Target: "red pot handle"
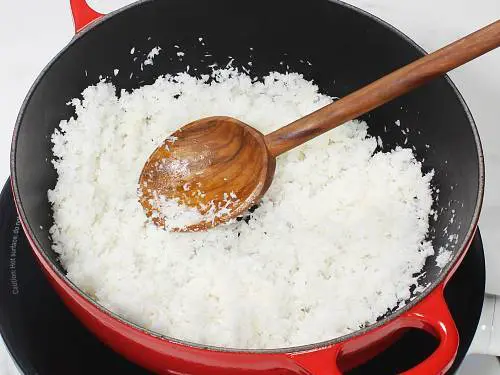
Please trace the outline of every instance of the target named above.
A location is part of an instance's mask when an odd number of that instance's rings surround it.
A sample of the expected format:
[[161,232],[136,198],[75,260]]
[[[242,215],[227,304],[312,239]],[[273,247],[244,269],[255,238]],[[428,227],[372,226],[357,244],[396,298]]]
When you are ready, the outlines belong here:
[[[444,299],[444,286],[439,286],[412,309],[396,319],[392,322],[397,325],[399,329],[412,328],[423,329],[436,337],[439,341],[439,346],[430,356],[412,369],[406,371],[401,375],[443,375],[452,365],[457,353],[459,341],[458,331]],[[339,343],[327,348],[312,351],[293,354],[289,355],[297,364],[309,374],[314,375],[343,375],[337,364],[337,359],[342,352],[343,343]]]
[[439,286],[428,296],[403,316],[408,320],[410,327],[423,329],[434,335],[439,341],[439,346],[428,358],[413,368],[403,373],[405,375],[421,375],[430,374],[441,375],[446,373],[452,365],[457,353],[459,344],[459,336],[457,328],[444,298],[444,286]]
[[327,348],[326,348],[309,352],[303,352],[296,355],[292,354],[290,356],[296,363],[310,375],[343,375],[337,364],[337,359],[341,352],[342,346],[341,344],[336,344]]
[[87,25],[103,16],[104,15],[95,11],[87,4],[86,0],[70,0],[70,4],[73,18],[74,21],[75,33],[77,33],[87,26]]

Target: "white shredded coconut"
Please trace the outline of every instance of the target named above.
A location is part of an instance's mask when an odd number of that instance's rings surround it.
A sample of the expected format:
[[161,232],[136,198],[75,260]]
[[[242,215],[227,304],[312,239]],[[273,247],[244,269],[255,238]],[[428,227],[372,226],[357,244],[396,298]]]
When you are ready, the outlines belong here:
[[[175,229],[182,229],[190,225],[197,224],[201,222],[214,222],[216,218],[221,217],[230,213],[233,205],[239,202],[237,195],[233,192],[229,193],[224,193],[223,198],[216,204],[213,199],[206,205],[200,203],[203,214],[197,208],[184,205],[179,203],[179,199],[169,199],[162,195],[160,195],[156,192],[153,192],[153,197],[147,201],[152,206],[152,218],[162,218],[164,221],[164,228],[168,230]],[[204,198],[206,194],[198,187],[194,193],[194,195]],[[191,191],[191,187],[189,183],[183,185],[183,191]],[[147,180],[145,183],[147,189]]]
[[181,228],[204,221],[205,217],[200,213],[198,209],[180,204],[176,201],[172,199],[167,199],[163,196],[157,195],[149,202],[153,208],[152,218],[160,216],[166,218],[165,229]]
[[153,60],[155,56],[159,55],[160,50],[161,52],[161,47],[157,47],[159,46],[155,47],[149,52],[145,61],[144,60],[144,65],[151,65],[153,64]]
[[437,266],[441,268],[442,268],[447,265],[450,260],[451,260],[453,253],[452,251],[441,247],[439,251],[439,253],[436,257],[435,261]]
[[[258,207],[249,218],[204,232],[176,233],[159,229],[147,219],[137,197],[138,179],[145,161],[159,144],[182,125],[203,117],[222,114],[235,117],[267,133],[331,102],[331,98],[319,93],[317,87],[297,73],[274,73],[253,82],[251,77],[231,69],[222,69],[200,79],[186,73],[158,78],[155,83],[116,96],[112,83],[101,82],[84,90],[82,99],[72,99],[77,115],[60,123],[52,138],[58,182],[48,195],[53,210],[54,224],[50,231],[56,251],[71,280],[107,308],[144,327],[166,335],[199,343],[240,348],[271,348],[307,344],[333,338],[360,329],[407,299],[427,256],[434,253],[432,244],[426,240],[432,203],[430,182],[433,173],[423,175],[411,149],[399,147],[390,152],[376,152],[377,139],[368,135],[366,122],[351,121],[279,157],[273,183]],[[228,198],[238,199],[228,191]]]

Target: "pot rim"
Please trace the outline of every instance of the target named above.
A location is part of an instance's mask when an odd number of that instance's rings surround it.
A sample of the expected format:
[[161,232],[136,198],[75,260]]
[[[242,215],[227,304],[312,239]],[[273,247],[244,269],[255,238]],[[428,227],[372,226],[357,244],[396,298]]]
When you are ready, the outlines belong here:
[[[111,12],[92,22],[82,30],[75,34],[68,44],[52,58],[39,74],[29,90],[23,102],[16,120],[11,146],[10,161],[11,181],[15,205],[26,234],[30,239],[30,243],[36,246],[31,248],[40,254],[58,277],[55,281],[59,283],[63,282],[77,293],[79,297],[84,299],[101,312],[111,317],[121,323],[146,335],[163,340],[168,343],[176,344],[197,349],[231,353],[276,354],[295,353],[316,350],[346,341],[365,334],[391,322],[410,310],[424,299],[440,284],[445,285],[458,265],[472,240],[478,223],[484,197],[485,175],[484,154],[476,125],[470,110],[458,89],[447,74],[443,76],[448,84],[453,90],[463,109],[469,121],[476,145],[479,170],[478,193],[476,200],[476,204],[469,228],[465,237],[460,246],[460,250],[456,252],[437,278],[420,294],[410,302],[379,321],[348,334],[331,339],[304,345],[266,349],[251,349],[231,348],[212,345],[207,345],[179,339],[165,335],[143,327],[124,318],[103,306],[71,281],[58,268],[46,254],[32,229],[20,198],[17,181],[16,162],[17,141],[23,117],[32,95],[35,90],[53,64],[77,41],[98,26],[118,14],[157,0],[140,0]],[[387,22],[372,14],[355,6],[346,3],[340,0],[328,0],[328,1],[349,9],[365,17],[369,18],[398,35],[423,55],[428,54],[425,50],[402,32]]]

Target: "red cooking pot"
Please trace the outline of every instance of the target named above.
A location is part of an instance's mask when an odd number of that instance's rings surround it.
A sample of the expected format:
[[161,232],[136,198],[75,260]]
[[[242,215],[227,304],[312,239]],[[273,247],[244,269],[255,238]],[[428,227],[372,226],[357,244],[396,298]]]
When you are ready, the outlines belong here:
[[[422,56],[424,51],[397,30],[373,16],[341,2],[321,0],[255,0],[248,2],[229,0],[156,0],[142,1],[104,16],[90,9],[84,0],[71,0],[77,34],[71,42],[53,59],[36,80],[20,110],[13,138],[11,160],[12,187],[19,216],[34,253],[53,286],[73,313],[104,342],[131,360],[155,372],[167,374],[340,374],[372,357],[408,328],[422,329],[437,337],[439,345],[433,354],[405,374],[442,374],[450,367],[456,354],[459,339],[456,327],[443,298],[443,289],[465,255],[476,229],[484,191],[484,167],[480,141],[471,115],[458,91],[446,76],[370,112],[362,118],[368,122],[370,134],[381,137],[386,151],[403,144],[407,136],[425,170],[435,169],[437,221],[431,221],[430,235],[436,249],[445,245],[453,253],[444,269],[436,266],[436,255],[429,257],[419,278],[419,285],[408,302],[380,317],[378,322],[346,336],[304,346],[269,350],[239,350],[201,345],[163,336],[141,328],[104,308],[70,281],[52,249],[47,229],[53,224],[46,191],[54,187],[57,176],[50,162],[52,158],[50,136],[61,120],[73,115],[72,108],[65,104],[104,74],[120,89],[130,89],[153,82],[160,74],[183,72],[187,65],[198,68],[199,74],[209,73],[211,63],[226,64],[229,56],[234,59],[233,66],[238,66],[252,59],[252,75],[261,76],[272,70],[281,71],[287,69],[303,73],[305,78],[317,83],[321,91],[332,96],[343,96]],[[167,52],[156,57],[155,64],[143,70],[130,56],[131,47],[146,53],[157,45]],[[180,44],[186,53],[182,62],[170,60],[167,51]],[[210,56],[206,56],[198,41],[199,36],[210,42]],[[410,131],[405,135],[393,124],[397,119]],[[449,243],[449,234],[457,235],[457,242]],[[116,67],[121,70],[118,76],[111,74]]]

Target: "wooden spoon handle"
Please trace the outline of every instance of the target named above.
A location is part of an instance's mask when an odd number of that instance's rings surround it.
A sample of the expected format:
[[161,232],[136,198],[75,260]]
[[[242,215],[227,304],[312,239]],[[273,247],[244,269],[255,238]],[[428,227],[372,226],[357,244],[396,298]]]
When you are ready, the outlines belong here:
[[307,141],[365,113],[410,91],[415,88],[500,46],[500,20],[497,21],[447,46],[421,58],[366,86],[343,98],[320,109],[265,136],[266,143],[271,154],[277,156]]

